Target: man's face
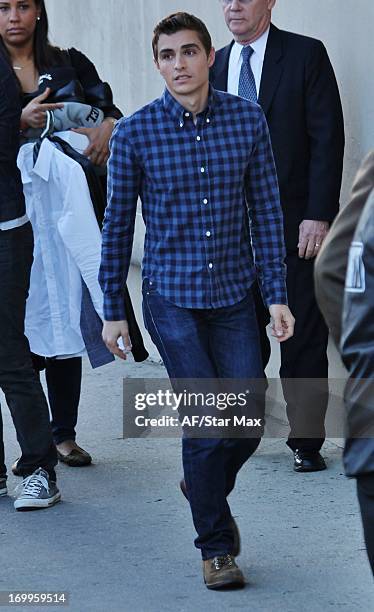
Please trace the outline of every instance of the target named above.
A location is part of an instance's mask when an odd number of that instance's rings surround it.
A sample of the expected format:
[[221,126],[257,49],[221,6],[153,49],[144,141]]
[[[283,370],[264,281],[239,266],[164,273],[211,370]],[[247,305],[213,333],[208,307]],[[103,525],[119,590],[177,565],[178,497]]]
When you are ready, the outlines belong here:
[[190,95],[198,92],[203,89],[207,85],[209,77],[209,68],[213,65],[215,54],[213,48],[208,57],[204,47],[198,36],[197,32],[189,30],[183,30],[171,35],[161,34],[158,43],[158,53],[156,63],[157,68],[164,79],[167,87],[171,94],[176,97]]
[[270,22],[272,8],[275,4],[276,0],[234,0],[231,2],[228,0],[221,0],[224,13],[225,20],[228,27],[237,41],[241,41],[250,42],[256,40],[267,28]]

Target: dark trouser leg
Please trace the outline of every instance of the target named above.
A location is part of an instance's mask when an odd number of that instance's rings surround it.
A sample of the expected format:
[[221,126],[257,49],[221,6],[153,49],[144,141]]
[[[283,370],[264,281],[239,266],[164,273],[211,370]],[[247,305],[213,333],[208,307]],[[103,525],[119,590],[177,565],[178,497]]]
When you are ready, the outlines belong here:
[[[251,300],[247,299],[235,307],[207,311],[179,308],[164,299],[146,285],[143,304],[144,316],[147,328],[162,357],[171,378],[260,378],[262,374],[257,329]],[[233,538],[231,524],[231,513],[226,498],[233,486],[237,472],[259,444],[259,439],[228,440],[207,438],[201,439],[183,437],[183,461],[186,485],[195,527],[198,534],[195,544],[201,551],[204,560],[233,550]],[[243,346],[249,349],[243,352]]]
[[360,506],[364,532],[365,542],[368,556],[372,571],[374,576],[374,473],[369,473],[357,477],[357,493]]
[[27,224],[21,228],[0,232],[0,385],[4,393],[11,412],[22,454],[17,466],[22,475],[29,475],[39,467],[46,469],[52,480],[56,479],[54,469],[57,462],[56,452],[52,439],[47,403],[41,386],[32,366],[29,344],[24,334],[25,303],[27,298],[32,261],[33,241],[31,225]]
[[[291,429],[288,446],[293,450],[319,451],[324,441],[325,432],[324,427],[324,422],[328,401],[328,362],[327,357],[328,329],[319,310],[315,299],[313,274],[314,260],[301,260],[296,253],[287,255],[286,262],[288,267],[287,278],[288,295],[290,308],[296,320],[294,337],[281,345],[281,367],[280,371],[284,396],[287,404],[287,414]],[[319,379],[317,383],[311,379]]]
[[67,440],[75,440],[76,436],[75,428],[77,423],[78,413],[78,408],[80,399],[82,372],[82,360],[79,356],[78,358],[64,359],[63,360],[51,359],[46,359],[46,379],[48,390],[48,395],[52,418],[52,430],[55,443],[59,444]]
[[6,472],[7,472],[5,464],[5,456],[3,438],[3,424],[1,410],[1,406],[0,408],[0,478],[5,478],[6,476]]

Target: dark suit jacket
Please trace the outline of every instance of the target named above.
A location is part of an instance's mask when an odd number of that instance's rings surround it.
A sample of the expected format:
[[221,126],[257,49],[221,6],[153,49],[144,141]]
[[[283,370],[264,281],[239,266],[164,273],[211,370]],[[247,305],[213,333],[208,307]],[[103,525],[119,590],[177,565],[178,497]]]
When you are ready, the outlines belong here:
[[[342,109],[335,76],[325,48],[319,40],[280,30],[271,24],[264,61],[259,97],[259,102],[265,113],[269,127],[277,170],[284,218],[286,244],[288,251],[297,250],[299,225],[304,218],[332,222],[338,211],[341,182],[344,146],[344,133]],[[211,70],[211,82],[216,89],[227,91],[228,67],[232,43],[217,52],[215,63]]]

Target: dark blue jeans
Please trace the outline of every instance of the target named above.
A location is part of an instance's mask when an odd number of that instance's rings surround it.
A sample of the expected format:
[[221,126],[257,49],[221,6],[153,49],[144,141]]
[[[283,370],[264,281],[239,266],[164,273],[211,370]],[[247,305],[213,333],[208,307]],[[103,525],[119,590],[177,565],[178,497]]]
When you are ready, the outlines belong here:
[[[164,362],[170,378],[175,379],[223,378],[236,379],[258,379],[263,377],[257,324],[251,291],[241,302],[229,307],[214,309],[187,309],[179,307],[162,297],[146,278],[143,284],[143,313],[146,327]],[[261,438],[192,438],[183,436],[183,460],[184,474],[194,523],[198,536],[194,543],[201,551],[204,560],[222,554],[231,553],[233,548],[233,535],[231,527],[231,512],[226,498],[234,488],[237,472],[258,447]]]
[[[32,365],[29,345],[24,333],[25,306],[29,287],[30,272],[33,258],[33,236],[30,223],[19,228],[0,232],[0,385],[5,395],[16,430],[18,440],[22,453],[17,466],[23,477],[33,473],[39,466],[47,470],[52,480],[56,480],[54,468],[57,462],[56,450],[53,443],[47,403],[40,383]],[[4,461],[3,430],[0,411],[0,476],[6,476],[6,469]]]

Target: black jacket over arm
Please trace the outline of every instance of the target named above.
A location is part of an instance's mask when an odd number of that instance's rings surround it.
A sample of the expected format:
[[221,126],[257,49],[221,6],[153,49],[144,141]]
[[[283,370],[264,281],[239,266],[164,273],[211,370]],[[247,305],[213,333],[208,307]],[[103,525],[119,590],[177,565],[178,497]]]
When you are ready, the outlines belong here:
[[112,117],[119,120],[123,115],[119,108],[114,105],[112,91],[109,84],[101,80],[94,64],[81,52],[74,48],[64,50],[56,48],[52,56],[51,65],[44,67],[44,74],[40,74],[40,85],[37,91],[23,94],[23,107],[34,98],[44,92],[48,86],[51,90],[47,102],[65,102],[72,101],[85,103],[100,108],[103,112],[105,117]]
[[[284,217],[286,246],[289,252],[296,249],[299,235],[299,225],[303,219],[323,220],[331,223],[338,212],[344,149],[344,133],[342,109],[336,79],[324,45],[319,40],[280,30],[271,24],[265,55],[259,97],[259,102],[265,113],[269,127],[277,171]],[[217,52],[215,63],[211,70],[211,81],[214,87],[227,92],[228,69],[232,43]]]

